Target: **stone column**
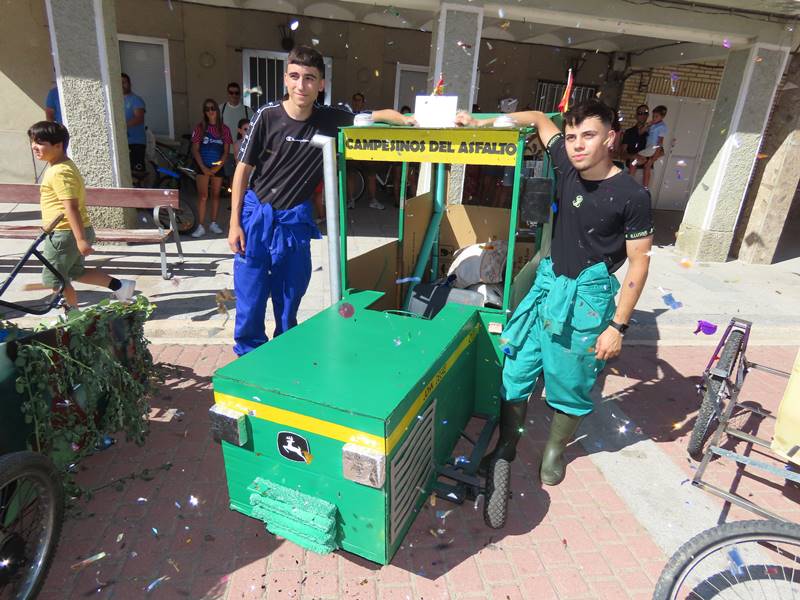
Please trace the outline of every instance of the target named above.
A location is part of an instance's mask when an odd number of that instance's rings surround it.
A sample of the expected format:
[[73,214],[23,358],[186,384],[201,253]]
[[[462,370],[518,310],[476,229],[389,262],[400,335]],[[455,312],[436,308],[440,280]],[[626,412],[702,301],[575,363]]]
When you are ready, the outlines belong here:
[[[432,38],[429,78],[432,82],[431,90],[443,73],[445,80],[444,94],[450,96],[458,96],[458,107],[469,112],[477,94],[476,83],[476,74],[483,22],[483,7],[446,3],[441,4],[437,22]],[[451,168],[447,196],[447,203],[460,203],[463,193],[465,165],[453,165]]]
[[677,246],[681,253],[695,260],[724,262],[728,256],[737,220],[752,172],[774,96],[788,57],[788,48],[756,43],[753,47],[730,52],[720,86],[714,113],[700,162],[699,177],[688,203],[678,235]]
[[[102,187],[130,187],[131,181],[123,100],[120,79],[120,64],[116,22],[115,4],[113,0],[46,0],[46,4],[53,57],[64,123],[70,131],[69,154],[81,171],[87,186]],[[117,227],[135,226],[136,209],[96,208],[90,210],[94,226]]]
[[[773,111],[773,116],[761,148],[763,159],[759,161],[756,175],[751,186],[745,208],[749,212],[737,258],[749,264],[770,264],[775,254],[791,206],[800,182],[800,113],[796,110],[800,102],[800,56],[794,54],[789,65],[782,91]],[[742,221],[746,217],[743,211]]]

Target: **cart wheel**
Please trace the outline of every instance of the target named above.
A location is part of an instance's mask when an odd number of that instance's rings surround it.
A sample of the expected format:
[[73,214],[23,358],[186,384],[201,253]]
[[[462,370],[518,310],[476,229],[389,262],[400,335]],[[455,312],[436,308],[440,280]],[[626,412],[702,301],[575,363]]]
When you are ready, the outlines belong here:
[[23,451],[0,456],[0,556],[2,560],[0,572],[0,598],[13,598],[17,600],[29,600],[36,596],[43,583],[53,557],[60,534],[64,513],[64,494],[61,481],[50,459],[38,453]]
[[487,486],[486,501],[484,507],[484,520],[487,525],[494,529],[502,528],[505,524],[507,515],[507,511],[510,488],[510,463],[504,459],[496,459],[490,464],[487,479]]

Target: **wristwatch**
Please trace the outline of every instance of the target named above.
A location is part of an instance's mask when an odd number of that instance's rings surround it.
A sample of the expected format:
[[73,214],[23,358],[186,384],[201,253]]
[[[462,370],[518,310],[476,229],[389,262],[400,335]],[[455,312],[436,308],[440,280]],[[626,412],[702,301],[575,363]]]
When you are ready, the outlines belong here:
[[612,327],[620,332],[620,334],[624,336],[626,331],[629,327],[629,325],[627,324],[620,324],[613,320],[609,321],[609,326]]

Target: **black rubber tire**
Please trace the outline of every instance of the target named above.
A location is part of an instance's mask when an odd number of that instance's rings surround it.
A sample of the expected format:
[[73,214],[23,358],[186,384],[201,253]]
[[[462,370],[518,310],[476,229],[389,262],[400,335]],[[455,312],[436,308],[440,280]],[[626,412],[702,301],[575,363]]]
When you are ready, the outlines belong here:
[[[0,456],[0,491],[9,488],[14,481],[22,477],[36,481],[39,493],[47,495],[49,502],[44,524],[46,533],[43,537],[45,546],[37,552],[40,557],[38,569],[31,574],[31,578],[25,582],[24,589],[17,589],[16,600],[28,600],[36,597],[43,584],[57,547],[64,518],[64,494],[62,482],[51,460],[45,456],[34,452],[22,451]],[[1,514],[4,507],[0,507],[0,523],[5,515]],[[4,597],[4,589],[0,585],[0,597]]]
[[486,500],[484,507],[484,521],[490,528],[499,529],[503,527],[506,521],[510,487],[510,463],[504,459],[495,459],[490,465],[488,470]]
[[350,177],[348,177],[348,199],[354,201],[354,202],[360,200],[366,192],[366,181],[363,172],[358,167],[351,167],[348,171],[352,173],[352,177],[355,181],[354,190],[350,189],[349,184]]
[[[720,414],[724,409],[724,405],[718,408],[717,397],[723,382],[712,375],[703,396],[687,447],[687,452],[693,459],[700,461],[703,457],[706,443],[717,426]],[[744,333],[739,330],[734,330],[730,334],[721,351],[717,367],[725,371],[730,376],[738,358]]]
[[654,591],[653,600],[671,600],[680,587],[684,579],[694,566],[719,547],[752,540],[768,540],[788,542],[800,544],[800,525],[774,520],[751,520],[725,523],[702,532],[681,546],[671,557],[662,571]]
[[[197,215],[195,210],[191,203],[181,198],[179,204],[179,208],[174,211],[178,232],[181,236],[188,235],[195,231],[198,225]],[[166,209],[159,209],[159,221],[162,227],[166,228],[170,227],[168,212]]]

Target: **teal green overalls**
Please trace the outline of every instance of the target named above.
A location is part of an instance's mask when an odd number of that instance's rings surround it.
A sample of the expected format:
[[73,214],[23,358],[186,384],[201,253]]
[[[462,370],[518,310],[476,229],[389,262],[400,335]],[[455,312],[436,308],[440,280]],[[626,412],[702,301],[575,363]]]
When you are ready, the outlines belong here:
[[539,265],[534,286],[517,308],[505,329],[501,341],[506,357],[503,370],[501,391],[503,399],[510,402],[521,402],[527,400],[540,374],[544,372],[547,403],[552,407],[570,415],[582,416],[592,411],[593,407],[590,392],[605,362],[596,358],[595,343],[598,336],[606,329],[616,310],[614,299],[620,287],[617,278],[609,273],[604,263],[598,263],[583,270],[576,279],[554,275],[551,258],[545,258]]

